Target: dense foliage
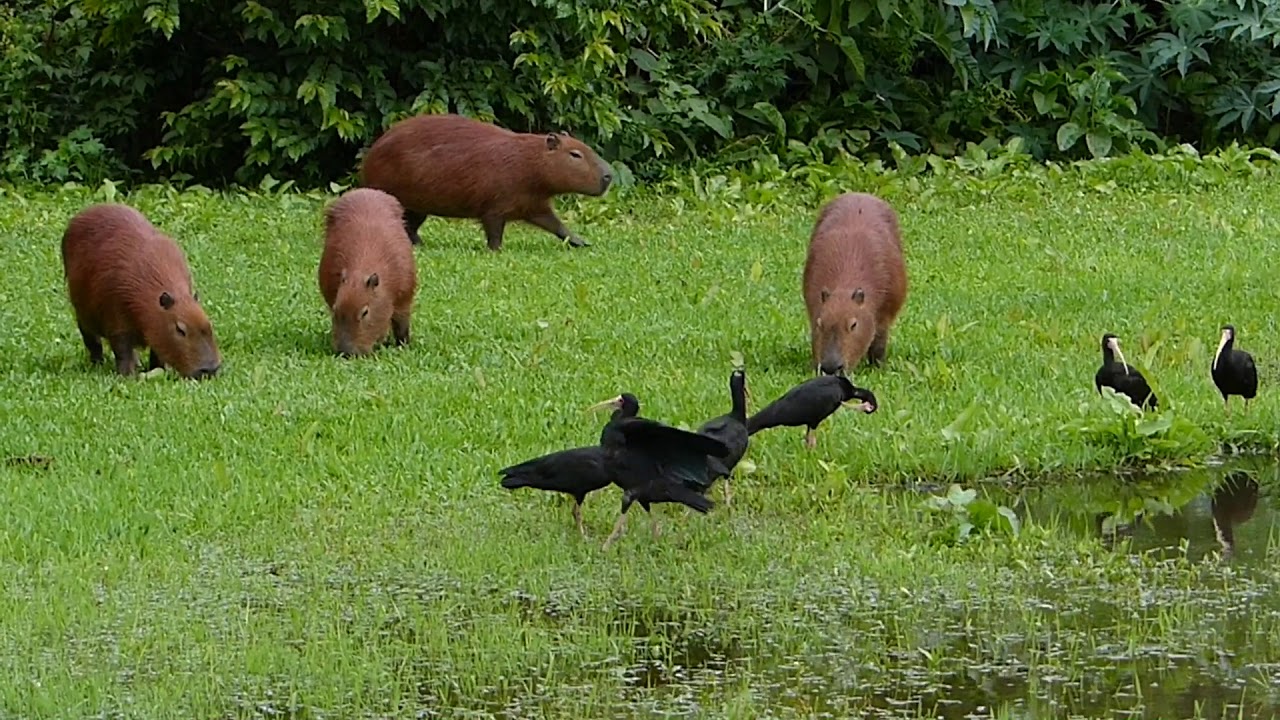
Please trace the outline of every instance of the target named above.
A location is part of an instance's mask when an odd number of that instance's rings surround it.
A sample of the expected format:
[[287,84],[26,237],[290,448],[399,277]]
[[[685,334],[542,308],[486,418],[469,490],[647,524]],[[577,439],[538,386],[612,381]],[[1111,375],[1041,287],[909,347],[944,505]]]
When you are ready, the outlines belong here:
[[593,0],[324,0],[18,0],[0,8],[0,177],[38,182],[127,176],[193,178],[205,183],[257,182],[268,175],[309,184],[346,178],[361,151],[387,124],[410,113],[456,111],[524,130],[565,128],[600,146],[606,157],[650,177],[662,163],[716,155],[731,162],[773,154],[788,163],[841,154],[883,153],[893,146],[949,154],[966,142],[1019,137],[1036,158],[1101,156],[1173,142],[1275,144],[1280,140],[1280,0],[1109,0],[1103,3],[1054,0],[640,0],[626,4]]

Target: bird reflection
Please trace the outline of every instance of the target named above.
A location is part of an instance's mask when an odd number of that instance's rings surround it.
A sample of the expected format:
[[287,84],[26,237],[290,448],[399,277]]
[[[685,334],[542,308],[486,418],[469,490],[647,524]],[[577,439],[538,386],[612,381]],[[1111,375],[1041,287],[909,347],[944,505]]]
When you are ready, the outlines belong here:
[[1254,514],[1258,502],[1259,485],[1249,472],[1235,471],[1226,475],[1220,485],[1215,489],[1211,501],[1211,508],[1216,537],[1222,547],[1224,556],[1232,555],[1235,546],[1234,531],[1235,527],[1249,520]]

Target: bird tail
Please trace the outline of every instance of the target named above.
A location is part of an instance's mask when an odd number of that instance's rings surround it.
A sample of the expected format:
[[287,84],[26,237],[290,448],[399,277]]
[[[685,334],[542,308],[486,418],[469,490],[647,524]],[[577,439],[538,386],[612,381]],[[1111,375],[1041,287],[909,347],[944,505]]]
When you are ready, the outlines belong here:
[[715,503],[704,495],[691,488],[684,485],[676,484],[669,489],[669,494],[672,499],[700,513],[705,514],[713,508]]

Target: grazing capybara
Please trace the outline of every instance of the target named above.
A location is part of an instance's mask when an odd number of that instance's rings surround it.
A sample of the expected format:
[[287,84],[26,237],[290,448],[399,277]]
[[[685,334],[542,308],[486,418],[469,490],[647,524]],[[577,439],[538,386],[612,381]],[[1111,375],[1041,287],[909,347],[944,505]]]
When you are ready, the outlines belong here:
[[812,360],[817,372],[828,376],[852,372],[865,357],[872,364],[879,364],[884,358],[891,328],[903,305],[907,294],[907,282],[897,214],[886,202],[870,194],[846,193],[833,199],[821,209],[811,236],[803,276],[803,294],[810,321]]
[[427,216],[479,219],[484,229],[489,250],[500,250],[507,222],[519,220],[546,230],[575,247],[590,245],[564,225],[553,209],[552,198],[568,192],[600,197],[609,187],[614,177],[611,168],[590,147],[565,133],[519,133],[457,114],[419,115],[398,121],[376,140],[363,158],[360,174],[361,185],[389,192],[404,205],[404,225],[413,244],[421,244],[418,229]]
[[134,374],[138,367],[137,346],[150,348],[149,370],[170,365],[183,377],[203,379],[216,375],[222,363],[210,321],[199,302],[185,254],[173,240],[154,227],[142,213],[126,205],[112,203],[89,206],[71,219],[61,241],[62,257],[71,302],[82,339],[93,365],[104,361],[101,338],[106,338],[114,356],[118,373],[127,376]]
[[394,197],[380,190],[357,188],[346,193],[328,207],[325,213],[325,242],[318,273],[320,290],[331,311],[333,349],[342,356],[367,355],[375,344],[392,334],[398,346],[409,342],[411,311],[417,283],[415,262],[402,220],[403,208]]

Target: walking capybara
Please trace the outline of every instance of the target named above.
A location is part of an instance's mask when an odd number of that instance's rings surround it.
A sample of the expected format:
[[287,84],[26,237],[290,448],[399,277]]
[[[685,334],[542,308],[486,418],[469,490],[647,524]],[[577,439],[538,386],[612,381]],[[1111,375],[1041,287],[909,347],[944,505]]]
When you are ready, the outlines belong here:
[[810,321],[812,360],[817,372],[828,376],[852,372],[865,357],[873,365],[884,359],[891,327],[903,306],[907,293],[907,282],[897,214],[886,202],[872,195],[860,193],[845,193],[833,199],[821,209],[811,236],[803,276],[803,294]]
[[411,116],[393,125],[373,143],[363,159],[360,174],[361,185],[390,193],[404,205],[404,225],[413,244],[421,244],[418,229],[427,216],[479,219],[484,229],[489,250],[500,250],[506,224],[517,219],[546,230],[575,247],[590,245],[564,225],[551,206],[555,195],[571,193],[599,196],[604,194],[613,180],[612,169],[590,147],[565,133],[518,133],[457,114]]
[[71,219],[62,239],[62,258],[69,294],[81,336],[93,365],[104,361],[101,338],[106,338],[115,357],[117,372],[127,376],[135,373],[138,365],[135,347],[150,347],[149,370],[171,365],[183,377],[204,379],[216,375],[222,363],[210,321],[193,290],[193,278],[182,249],[135,208],[115,203],[89,206]]
[[320,290],[331,312],[333,346],[336,353],[345,356],[365,355],[372,351],[374,345],[392,333],[398,346],[409,342],[411,312],[417,282],[415,262],[402,220],[403,207],[392,195],[375,189],[358,188],[349,191],[329,206],[325,213],[325,242],[318,273]]

